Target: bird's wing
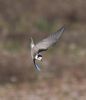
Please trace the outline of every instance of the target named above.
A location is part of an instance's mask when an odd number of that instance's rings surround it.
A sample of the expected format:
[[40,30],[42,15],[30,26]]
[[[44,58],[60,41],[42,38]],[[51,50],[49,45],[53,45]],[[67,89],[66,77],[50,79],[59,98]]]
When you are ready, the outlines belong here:
[[35,45],[36,52],[37,51],[39,52],[47,50],[50,46],[57,42],[57,41],[61,36],[64,31],[64,27],[61,28],[56,32],[52,34],[38,43]]

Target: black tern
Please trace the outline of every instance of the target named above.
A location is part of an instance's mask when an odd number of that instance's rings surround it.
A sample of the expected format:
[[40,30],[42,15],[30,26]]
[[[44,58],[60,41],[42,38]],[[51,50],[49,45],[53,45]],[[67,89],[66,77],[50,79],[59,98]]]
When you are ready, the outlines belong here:
[[36,68],[36,69],[40,71],[40,69],[38,65],[39,64],[36,64],[35,60],[37,60],[42,61],[42,57],[41,53],[42,51],[46,51],[49,47],[56,43],[62,35],[62,34],[64,31],[64,27],[61,27],[58,31],[53,33],[49,36],[46,38],[45,38],[41,41],[36,44],[34,42],[31,36],[31,55],[34,65]]

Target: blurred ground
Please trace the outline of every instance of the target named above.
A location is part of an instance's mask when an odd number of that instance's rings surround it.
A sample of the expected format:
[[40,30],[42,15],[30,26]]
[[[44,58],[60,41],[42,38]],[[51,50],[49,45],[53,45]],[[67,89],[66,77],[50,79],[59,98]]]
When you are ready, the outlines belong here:
[[[86,34],[86,15],[85,11],[86,5],[86,1],[78,0],[52,0],[20,0],[0,0],[0,100],[54,100],[85,100],[86,98],[86,65],[86,38],[85,40]],[[43,62],[40,67],[41,67],[41,72],[37,72],[35,69],[31,60],[30,53],[30,37],[32,36],[36,42],[37,42],[51,33],[58,30],[61,26],[65,25],[65,31],[62,37],[58,43],[53,47],[49,49],[50,50],[44,53],[43,54]]]

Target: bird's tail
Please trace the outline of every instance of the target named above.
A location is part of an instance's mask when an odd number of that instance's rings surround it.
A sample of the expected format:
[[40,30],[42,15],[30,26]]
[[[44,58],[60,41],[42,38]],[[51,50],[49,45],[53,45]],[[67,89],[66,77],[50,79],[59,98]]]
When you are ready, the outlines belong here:
[[40,71],[39,65],[35,63],[35,59],[33,59],[34,65],[37,70]]

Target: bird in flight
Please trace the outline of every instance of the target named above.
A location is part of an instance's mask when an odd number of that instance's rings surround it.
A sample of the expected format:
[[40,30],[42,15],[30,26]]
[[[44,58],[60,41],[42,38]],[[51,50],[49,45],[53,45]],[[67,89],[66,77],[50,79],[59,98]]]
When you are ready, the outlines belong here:
[[42,61],[42,57],[41,52],[44,51],[48,50],[49,46],[50,47],[58,41],[64,31],[64,27],[61,27],[58,31],[53,33],[49,36],[45,38],[36,44],[35,45],[33,40],[31,36],[31,55],[34,65],[39,72],[40,70],[39,66],[40,65],[36,64],[36,60]]

